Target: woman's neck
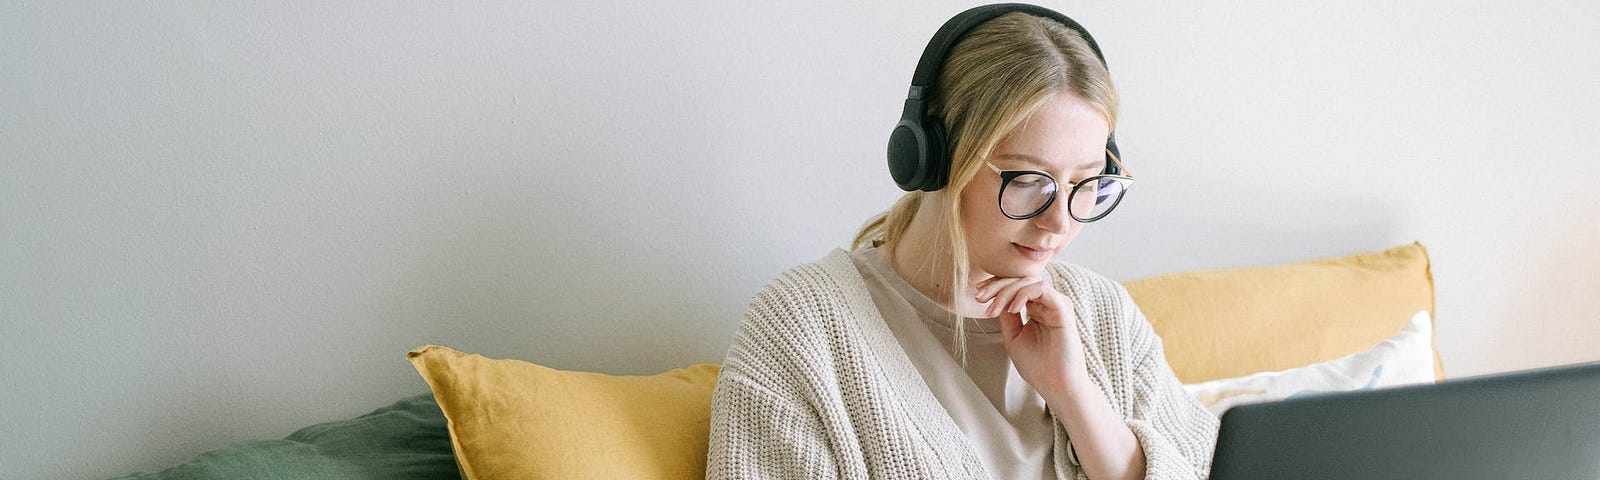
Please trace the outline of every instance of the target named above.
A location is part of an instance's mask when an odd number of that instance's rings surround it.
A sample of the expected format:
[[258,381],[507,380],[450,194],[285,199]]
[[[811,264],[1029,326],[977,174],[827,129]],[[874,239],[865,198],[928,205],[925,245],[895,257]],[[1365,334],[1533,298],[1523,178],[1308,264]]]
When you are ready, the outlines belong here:
[[967,284],[963,289],[963,294],[952,296],[951,291],[952,274],[951,251],[945,231],[939,227],[938,201],[943,200],[937,192],[925,199],[908,227],[892,250],[888,252],[888,262],[897,274],[914,288],[946,310],[971,318],[984,318],[987,303],[979,303],[973,297],[977,291],[970,286],[990,276],[982,272],[969,272]]

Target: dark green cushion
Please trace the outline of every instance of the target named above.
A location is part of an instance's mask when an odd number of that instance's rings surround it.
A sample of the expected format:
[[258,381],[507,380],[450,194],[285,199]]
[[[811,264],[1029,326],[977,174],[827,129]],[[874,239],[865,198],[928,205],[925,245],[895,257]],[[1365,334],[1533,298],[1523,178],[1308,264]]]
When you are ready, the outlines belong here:
[[316,424],[296,431],[284,439],[244,443],[201,454],[191,461],[156,473],[135,473],[118,480],[265,479],[437,479],[460,480],[444,416],[430,393],[405,399],[355,419]]

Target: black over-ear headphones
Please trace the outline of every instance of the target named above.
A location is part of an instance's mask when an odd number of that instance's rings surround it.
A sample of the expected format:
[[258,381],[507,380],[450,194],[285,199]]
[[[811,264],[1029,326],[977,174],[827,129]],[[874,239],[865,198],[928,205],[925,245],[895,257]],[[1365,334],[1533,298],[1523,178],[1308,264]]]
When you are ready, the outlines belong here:
[[[964,11],[947,21],[930,40],[918,63],[900,121],[893,130],[888,144],[888,161],[891,174],[902,190],[936,191],[946,187],[951,160],[942,119],[929,116],[925,106],[934,92],[933,84],[948,52],[966,32],[977,25],[1006,13],[1021,12],[1052,19],[1079,33],[1105,66],[1105,59],[1093,37],[1074,20],[1050,9],[1029,4],[1008,3],[980,6]],[[1115,144],[1114,133],[1107,138],[1106,147],[1108,154],[1104,174],[1120,174],[1120,170],[1110,157],[1121,155]]]

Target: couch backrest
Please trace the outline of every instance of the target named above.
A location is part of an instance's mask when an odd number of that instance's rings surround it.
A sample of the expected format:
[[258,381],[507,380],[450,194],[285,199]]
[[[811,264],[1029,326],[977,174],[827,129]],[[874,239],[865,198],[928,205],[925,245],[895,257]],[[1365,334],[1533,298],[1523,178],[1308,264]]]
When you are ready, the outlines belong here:
[[[1192,383],[1306,366],[1366,350],[1401,331],[1413,314],[1422,309],[1434,313],[1433,283],[1427,251],[1419,242],[1378,252],[1264,267],[1182,272],[1123,283],[1163,341],[1167,360],[1182,383]],[[1435,339],[1434,350],[1437,378],[1444,378]]]

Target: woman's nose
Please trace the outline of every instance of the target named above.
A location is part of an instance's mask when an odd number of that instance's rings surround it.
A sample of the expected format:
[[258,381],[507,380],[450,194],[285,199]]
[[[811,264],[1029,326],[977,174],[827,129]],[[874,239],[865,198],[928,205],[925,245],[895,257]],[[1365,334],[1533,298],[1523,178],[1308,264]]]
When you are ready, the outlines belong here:
[[1031,219],[1036,227],[1049,232],[1059,234],[1067,232],[1070,227],[1076,220],[1071,217],[1068,204],[1058,200],[1051,205],[1043,212]]

